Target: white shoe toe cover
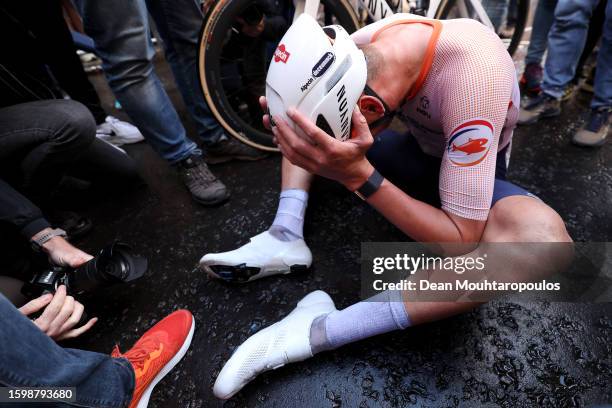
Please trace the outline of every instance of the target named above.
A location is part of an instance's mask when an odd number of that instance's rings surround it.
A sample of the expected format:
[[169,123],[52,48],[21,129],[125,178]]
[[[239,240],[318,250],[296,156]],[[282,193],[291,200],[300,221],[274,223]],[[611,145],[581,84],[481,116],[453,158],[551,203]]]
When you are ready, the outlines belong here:
[[280,367],[288,363],[304,360],[312,356],[309,339],[311,325],[315,318],[329,313],[336,310],[332,299],[324,291],[314,291],[302,299],[288,316],[276,323],[258,332],[246,340],[234,353],[221,371],[215,383],[213,390],[215,396],[222,399],[228,399],[241,390],[244,386],[258,375],[263,372]]
[[250,242],[235,250],[227,252],[205,254],[200,261],[200,265],[214,274],[210,267],[245,265],[245,267],[260,268],[259,274],[253,278],[256,278],[281,273],[290,273],[291,267],[297,265],[305,267],[310,267],[312,260],[312,255],[310,250],[303,239],[285,242],[278,239],[272,235],[266,231],[250,239]]

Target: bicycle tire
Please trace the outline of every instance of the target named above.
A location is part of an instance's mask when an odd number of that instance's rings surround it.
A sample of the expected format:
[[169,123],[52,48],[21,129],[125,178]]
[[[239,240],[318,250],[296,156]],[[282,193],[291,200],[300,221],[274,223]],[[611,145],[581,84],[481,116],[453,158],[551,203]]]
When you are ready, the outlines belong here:
[[[515,25],[515,29],[512,35],[511,40],[507,49],[510,55],[513,56],[519,46],[526,26],[529,10],[529,0],[517,0],[517,19]],[[455,4],[456,0],[442,0],[434,17],[437,19],[445,19]]]
[[[222,43],[234,17],[253,0],[222,0],[211,6],[207,13],[200,34],[198,54],[198,71],[201,88],[211,112],[228,134],[242,142],[255,148],[266,151],[278,151],[272,141],[272,133],[264,132],[250,125],[240,117],[231,104],[222,84],[221,66],[220,61],[224,45]],[[348,0],[320,0],[323,5],[331,12],[348,32],[354,32],[359,26],[359,18]]]

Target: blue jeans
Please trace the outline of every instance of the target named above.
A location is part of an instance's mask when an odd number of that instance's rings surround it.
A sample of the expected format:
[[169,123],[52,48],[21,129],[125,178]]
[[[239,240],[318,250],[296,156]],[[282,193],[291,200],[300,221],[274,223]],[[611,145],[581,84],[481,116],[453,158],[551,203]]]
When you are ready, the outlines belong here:
[[541,65],[543,57],[547,47],[549,32],[554,20],[554,16],[555,8],[557,4],[557,0],[539,0],[534,18],[531,36],[527,54],[525,60],[525,64],[536,64]]
[[508,7],[511,0],[482,0],[481,3],[487,14],[496,31],[500,29],[502,24],[505,20],[508,12]]
[[[558,99],[562,96],[565,88],[574,77],[578,62],[586,41],[589,23],[592,13],[599,1],[595,0],[559,0],[555,12],[555,20],[549,34],[548,41],[548,54],[545,66],[542,88],[545,93]],[[591,108],[612,107],[612,1],[608,1],[606,15],[597,63],[597,67],[594,85],[594,94],[591,104]]]
[[86,32],[93,38],[110,86],[121,105],[155,150],[163,157],[172,163],[182,160],[194,152],[199,153],[196,144],[188,138],[179,117],[153,68],[154,48],[150,38],[150,29],[148,21],[148,12],[152,14],[164,43],[165,51],[180,92],[198,128],[199,135],[205,143],[211,144],[219,140],[224,132],[210,113],[199,87],[197,72],[197,37],[203,18],[195,0],[103,0],[75,0],[83,17]]
[[4,296],[0,293],[0,319],[2,326],[0,333],[0,384],[7,386],[36,387],[76,387],[76,405],[88,407],[126,407],[131,400],[135,383],[134,372],[129,361],[123,358],[113,358],[108,355],[74,349],[64,349],[59,346],[16,309]]
[[200,32],[204,18],[198,0],[146,0],[147,7],[155,22],[158,32],[162,38],[166,58],[171,68],[180,93],[196,125],[199,137],[207,146],[215,143],[224,137],[224,131],[213,116],[204,98],[199,81],[197,56]]

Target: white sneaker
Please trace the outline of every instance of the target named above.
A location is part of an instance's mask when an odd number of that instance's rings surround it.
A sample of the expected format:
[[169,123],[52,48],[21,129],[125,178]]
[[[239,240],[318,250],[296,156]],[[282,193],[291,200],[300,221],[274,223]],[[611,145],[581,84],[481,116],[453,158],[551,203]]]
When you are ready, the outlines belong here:
[[210,276],[228,281],[244,283],[272,275],[304,271],[311,266],[312,260],[311,252],[303,239],[299,239],[292,241],[281,241],[266,231],[250,239],[249,243],[235,250],[227,252],[206,254],[200,259],[200,265]]
[[213,388],[214,395],[221,399],[229,399],[258,375],[266,371],[278,368],[288,363],[301,361],[313,356],[309,339],[312,322],[319,316],[328,314],[336,310],[335,306],[331,298],[324,292],[319,290],[309,294],[301,300],[290,314],[278,322],[256,333],[239,346],[219,374]]
[[107,116],[104,123],[97,126],[96,136],[101,139],[106,141],[114,145],[119,146],[125,144],[130,144],[137,143],[144,140],[143,136],[136,126],[124,121],[122,121],[112,116]]

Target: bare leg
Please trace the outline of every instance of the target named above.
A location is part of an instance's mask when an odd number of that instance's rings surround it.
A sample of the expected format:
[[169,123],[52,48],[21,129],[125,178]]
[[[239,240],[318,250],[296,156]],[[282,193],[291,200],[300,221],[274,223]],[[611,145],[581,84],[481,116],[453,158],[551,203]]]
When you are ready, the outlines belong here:
[[[483,236],[476,249],[453,259],[471,258],[472,265],[477,257],[485,257],[484,268],[480,270],[465,271],[460,277],[474,283],[485,279],[500,282],[526,282],[539,280],[565,268],[571,260],[573,253],[572,242],[560,217],[549,207],[538,200],[523,196],[512,196],[499,201],[491,211]],[[494,292],[438,291],[386,291],[342,310],[319,316],[312,322],[309,339],[313,353],[336,348],[348,343],[406,327],[439,320],[471,309],[499,294]],[[412,277],[421,280],[426,274],[429,282],[454,284],[458,276],[454,271],[429,269],[417,271]],[[454,262],[454,265],[466,265],[467,263]]]
[[[406,293],[396,291],[385,291],[372,298],[339,311],[335,309],[332,299],[325,292],[315,291],[301,300],[294,312],[275,324],[256,333],[240,346],[222,370],[215,384],[214,393],[221,398],[229,398],[245,385],[244,378],[252,378],[270,368],[305,359],[317,353],[380,334],[423,323],[437,320],[463,312],[479,304],[478,302],[407,302]],[[508,252],[513,262],[508,266],[505,258],[497,265],[491,263],[490,270],[486,270],[487,275],[497,272],[497,266],[505,266],[500,273],[505,274],[509,270],[518,271],[516,278],[548,273],[546,264],[563,265],[558,260],[569,260],[572,254],[571,245],[551,245],[552,250],[548,251],[546,243],[572,243],[560,217],[549,207],[534,198],[514,196],[499,201],[492,210],[481,242],[471,254],[479,255],[490,243],[533,243],[525,246],[539,247],[542,242],[544,250],[536,250],[536,256],[523,257],[523,245],[504,245],[502,255]],[[553,249],[560,247],[569,248],[569,256]],[[430,277],[439,280],[446,279],[434,271]],[[246,365],[250,370],[246,376],[241,370]],[[268,350],[265,354],[259,350]],[[527,255],[534,253],[527,251]]]
[[281,188],[282,190],[295,189],[303,190],[307,192],[309,191],[314,175],[297,166],[290,163],[290,161],[283,157],[282,162],[282,181]]
[[[466,255],[475,258],[492,249],[490,244],[487,248],[487,243],[543,243],[538,247],[537,258],[533,257],[533,245],[527,255],[520,252],[524,250],[520,245],[511,247],[518,252],[501,254],[495,258],[500,260],[494,265],[488,265],[487,276],[494,275],[496,280],[518,281],[522,280],[526,281],[555,272],[571,259],[571,245],[544,245],[548,243],[571,243],[572,239],[568,234],[561,218],[554,210],[538,200],[523,196],[511,196],[498,201],[491,210],[481,243],[477,249]],[[482,303],[480,302],[423,302],[405,301],[405,307],[413,325],[434,321],[464,312]],[[530,275],[521,276],[522,271]],[[404,292],[404,299],[409,295]],[[509,257],[504,259],[502,255]]]

